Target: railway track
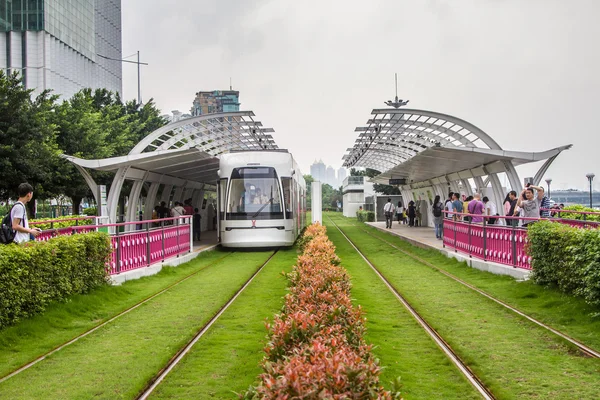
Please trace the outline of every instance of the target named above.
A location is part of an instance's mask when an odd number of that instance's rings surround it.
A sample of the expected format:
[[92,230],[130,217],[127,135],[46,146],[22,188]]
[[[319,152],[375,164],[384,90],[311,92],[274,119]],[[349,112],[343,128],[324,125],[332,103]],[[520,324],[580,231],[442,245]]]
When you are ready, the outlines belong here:
[[158,373],[148,382],[146,386],[136,397],[137,400],[143,400],[148,398],[172,370],[186,355],[192,348],[237,298],[250,284],[254,279],[264,268],[275,255],[277,251],[276,249],[269,257],[254,273],[245,283],[219,310],[186,344],[182,347],[180,349]]
[[93,327],[81,334],[59,345],[33,360],[25,364],[6,375],[0,378],[0,383],[1,383],[21,373],[61,350],[75,343],[81,339],[111,323],[141,306],[191,278],[210,267],[219,263],[226,258],[233,254],[233,252],[222,257],[175,282],[163,289],[150,296],[149,296],[121,312]]
[[390,242],[378,236],[373,234],[357,225],[352,225],[363,232],[385,243],[391,247],[416,261],[425,265],[441,273],[449,278],[474,291],[513,312],[533,323],[551,332],[575,346],[583,353],[592,358],[600,358],[600,352],[584,344],[562,332],[528,315],[524,312],[482,290],[470,284],[450,273],[442,269],[414,254],[402,249]]
[[481,380],[468,366],[434,328],[430,326],[427,322],[378,269],[333,220],[328,216],[331,222],[345,239],[349,242],[354,249],[363,259],[383,282],[386,286],[421,326],[465,377],[484,399],[490,400],[495,399],[494,395],[484,384]]

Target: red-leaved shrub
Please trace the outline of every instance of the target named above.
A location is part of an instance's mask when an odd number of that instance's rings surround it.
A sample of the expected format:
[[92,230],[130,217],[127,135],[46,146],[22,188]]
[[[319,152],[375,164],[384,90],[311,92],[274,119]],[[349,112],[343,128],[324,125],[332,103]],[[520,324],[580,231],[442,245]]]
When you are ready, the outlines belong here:
[[304,250],[293,269],[287,276],[290,283],[290,292],[286,297],[282,313],[275,316],[273,323],[267,325],[270,340],[264,350],[265,354],[262,364],[264,372],[260,376],[260,384],[240,397],[248,399],[399,399],[400,393],[385,391],[379,384],[380,367],[371,352],[371,346],[364,341],[365,322],[361,309],[352,307],[350,292],[351,284],[347,272],[341,267],[333,245],[326,236],[326,228],[317,223],[308,227],[304,234]]

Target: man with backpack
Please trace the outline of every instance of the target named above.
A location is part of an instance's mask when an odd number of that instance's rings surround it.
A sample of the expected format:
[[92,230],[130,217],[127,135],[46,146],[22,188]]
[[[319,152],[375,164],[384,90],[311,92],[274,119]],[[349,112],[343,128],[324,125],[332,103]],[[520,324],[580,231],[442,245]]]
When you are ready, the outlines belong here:
[[17,243],[21,243],[28,242],[33,237],[37,237],[42,231],[38,228],[30,229],[29,227],[27,215],[26,204],[33,198],[33,187],[27,183],[21,183],[18,188],[18,193],[19,197],[17,203],[14,204],[10,212],[10,218],[13,231],[15,231],[15,235],[13,241]]

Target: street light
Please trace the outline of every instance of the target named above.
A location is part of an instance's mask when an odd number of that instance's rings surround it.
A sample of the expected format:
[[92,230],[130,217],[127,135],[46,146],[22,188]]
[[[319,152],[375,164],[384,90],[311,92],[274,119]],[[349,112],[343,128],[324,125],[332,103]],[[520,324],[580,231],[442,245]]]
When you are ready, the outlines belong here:
[[109,60],[125,62],[137,64],[138,86],[138,106],[142,104],[141,95],[140,74],[140,65],[148,65],[148,63],[144,63],[140,62],[140,55],[138,50],[137,53],[137,61],[132,61],[124,59],[118,59],[105,56],[100,54],[95,54],[98,56],[105,59]]
[[589,184],[589,194],[590,204],[590,208],[593,208],[592,195],[592,184],[593,178],[596,176],[592,173],[590,173],[585,176],[588,178]]
[[397,109],[405,105],[410,101],[408,100],[404,101],[404,100],[398,98],[397,91],[397,72],[395,75],[396,90],[396,94],[395,99],[394,101],[389,100],[383,103],[389,106],[393,107]]
[[552,180],[551,178],[546,178],[548,179],[545,179],[546,184],[547,182],[548,190],[548,198],[550,201],[551,197],[551,193],[550,188]]

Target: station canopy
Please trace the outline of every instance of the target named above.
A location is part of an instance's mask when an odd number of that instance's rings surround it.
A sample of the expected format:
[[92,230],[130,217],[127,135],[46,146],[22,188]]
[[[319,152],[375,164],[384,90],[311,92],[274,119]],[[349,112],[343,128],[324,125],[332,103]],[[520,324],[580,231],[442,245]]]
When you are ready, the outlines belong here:
[[261,122],[254,120],[254,112],[248,111],[204,115],[198,117],[181,120],[164,126],[153,132],[141,141],[125,156],[94,160],[86,160],[68,155],[64,157],[80,167],[104,171],[116,171],[126,169],[124,179],[140,179],[145,176],[144,182],[186,182],[186,187],[191,188],[201,187],[207,183],[212,184],[216,183],[219,164],[219,155],[230,151],[243,150],[278,149],[271,134],[275,131],[271,128],[264,128]]
[[358,137],[353,148],[349,148],[343,158],[345,167],[363,167],[377,170],[382,173],[374,178],[374,182],[388,184],[391,178],[403,182],[406,189],[420,185],[449,183],[453,180],[475,178],[498,173],[506,173],[513,187],[522,185],[514,167],[525,163],[548,160],[536,175],[535,179],[537,184],[555,157],[572,145],[563,146],[539,153],[503,150],[496,141],[482,130],[467,121],[445,114],[417,109],[375,109],[365,126],[357,127]]

